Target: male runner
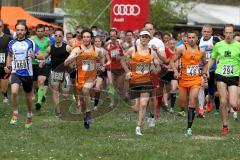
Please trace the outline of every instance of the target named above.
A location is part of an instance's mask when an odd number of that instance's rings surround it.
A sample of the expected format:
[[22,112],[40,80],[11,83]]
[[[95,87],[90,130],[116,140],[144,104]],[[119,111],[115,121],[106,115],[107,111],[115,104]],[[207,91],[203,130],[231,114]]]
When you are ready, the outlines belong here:
[[[180,105],[189,107],[188,108],[188,118],[187,131],[186,135],[191,137],[192,133],[192,125],[195,115],[195,109],[197,101],[197,97],[201,86],[201,77],[199,67],[201,60],[202,60],[204,66],[203,70],[203,74],[205,77],[207,76],[206,71],[207,71],[206,54],[204,49],[199,49],[197,42],[198,39],[197,34],[195,31],[189,31],[187,34],[188,41],[187,44],[177,48],[176,54],[174,56],[171,61],[171,66],[174,70],[174,73],[175,77],[179,77],[179,95]],[[181,69],[180,76],[174,62],[181,58]]]
[[233,39],[234,35],[234,25],[230,24],[226,24],[224,27],[224,32],[225,40],[218,42],[213,49],[210,60],[209,61],[208,67],[208,71],[210,71],[210,69],[213,65],[216,58],[218,58],[218,63],[216,71],[215,70],[217,84],[217,88],[219,93],[220,103],[220,110],[222,123],[223,127],[221,131],[222,135],[224,135],[228,134],[228,103],[232,106],[235,111],[239,111],[238,104],[238,87],[240,68],[240,43],[237,41]]

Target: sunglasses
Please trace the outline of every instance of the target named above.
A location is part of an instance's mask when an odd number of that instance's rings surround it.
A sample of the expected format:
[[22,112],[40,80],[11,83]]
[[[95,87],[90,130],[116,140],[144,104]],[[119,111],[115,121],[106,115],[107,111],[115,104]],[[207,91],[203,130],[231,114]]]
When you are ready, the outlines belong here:
[[143,35],[140,37],[145,38],[151,38],[147,35]]
[[55,37],[62,37],[62,35],[55,35]]

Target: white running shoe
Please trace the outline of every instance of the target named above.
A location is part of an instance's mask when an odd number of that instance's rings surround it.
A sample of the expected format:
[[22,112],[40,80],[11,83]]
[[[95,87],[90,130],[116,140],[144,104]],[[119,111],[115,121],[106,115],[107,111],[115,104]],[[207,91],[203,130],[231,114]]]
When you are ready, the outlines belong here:
[[136,130],[136,135],[138,136],[142,136],[143,134],[141,132],[141,128],[138,126],[137,125],[135,132]]
[[3,103],[8,103],[8,101],[9,101],[7,97],[4,97],[3,99]]
[[155,118],[150,118],[149,121],[149,127],[155,127],[155,122],[156,122]]
[[234,120],[237,120],[238,118],[237,112],[233,112],[233,116]]

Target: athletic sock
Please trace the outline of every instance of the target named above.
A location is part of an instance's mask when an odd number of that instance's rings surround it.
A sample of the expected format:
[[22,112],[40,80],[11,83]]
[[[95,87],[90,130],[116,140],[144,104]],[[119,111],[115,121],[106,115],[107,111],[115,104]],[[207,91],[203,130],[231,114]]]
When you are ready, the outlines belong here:
[[27,113],[27,118],[32,118],[32,113]]
[[228,125],[223,125],[223,128],[228,128]]
[[14,115],[18,115],[18,110],[14,110],[13,113]]
[[188,127],[186,128],[191,128],[192,126],[195,115],[195,108],[188,107]]
[[219,111],[220,102],[219,97],[215,97],[214,100],[217,112],[218,111]]
[[96,91],[95,93],[94,102],[94,106],[98,106],[100,96],[100,92]]
[[8,97],[7,92],[2,92],[3,96],[7,98]]
[[204,92],[204,88],[200,88],[198,96],[198,97],[199,106],[202,110],[204,106],[205,97]]
[[171,93],[170,96],[170,104],[171,108],[174,108],[176,100],[176,93]]
[[150,118],[154,118],[154,114],[152,113],[150,113]]
[[44,87],[39,87],[38,90],[38,98],[37,103],[41,103],[40,104],[42,103],[42,99],[44,95]]

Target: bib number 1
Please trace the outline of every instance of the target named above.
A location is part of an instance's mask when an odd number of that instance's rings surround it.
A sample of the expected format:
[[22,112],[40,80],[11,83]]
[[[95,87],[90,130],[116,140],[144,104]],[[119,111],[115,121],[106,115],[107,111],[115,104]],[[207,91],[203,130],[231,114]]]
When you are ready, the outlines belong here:
[[27,69],[27,65],[25,60],[16,60],[15,63],[15,68],[16,70],[20,70]]

